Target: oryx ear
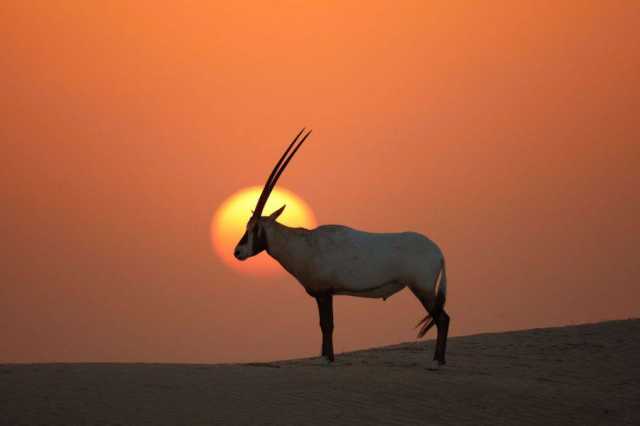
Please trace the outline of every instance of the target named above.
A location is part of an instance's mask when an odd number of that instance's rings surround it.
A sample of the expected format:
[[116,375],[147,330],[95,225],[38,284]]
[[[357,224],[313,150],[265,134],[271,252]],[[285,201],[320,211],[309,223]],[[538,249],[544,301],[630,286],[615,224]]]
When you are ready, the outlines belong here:
[[268,218],[269,220],[274,221],[281,215],[284,210],[286,206],[287,205],[284,205],[272,213]]

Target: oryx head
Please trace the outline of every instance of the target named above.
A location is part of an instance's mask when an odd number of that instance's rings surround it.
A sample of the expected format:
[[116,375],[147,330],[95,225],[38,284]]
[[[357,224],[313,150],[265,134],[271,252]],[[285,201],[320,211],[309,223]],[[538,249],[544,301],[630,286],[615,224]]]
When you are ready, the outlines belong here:
[[267,241],[264,227],[267,223],[275,221],[283,211],[285,207],[284,205],[268,216],[261,216],[262,212],[270,194],[280,176],[292,158],[311,132],[311,129],[299,140],[305,129],[302,129],[293,140],[275,166],[268,178],[264,186],[252,215],[247,223],[245,232],[234,250],[234,256],[241,261],[256,255],[267,248]]

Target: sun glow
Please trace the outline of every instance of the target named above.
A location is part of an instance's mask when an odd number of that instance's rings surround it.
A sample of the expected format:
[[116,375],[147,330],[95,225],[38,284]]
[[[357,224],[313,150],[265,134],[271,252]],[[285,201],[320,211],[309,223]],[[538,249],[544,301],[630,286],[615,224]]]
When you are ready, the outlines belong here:
[[[262,190],[260,186],[254,186],[240,190],[229,197],[219,207],[213,217],[211,224],[211,239],[215,253],[222,259],[225,264],[240,272],[256,276],[273,275],[284,271],[280,265],[265,252],[243,262],[238,261],[233,255],[235,246],[244,233],[247,221],[250,217]],[[288,226],[311,228],[316,227],[316,219],[311,209],[305,201],[290,191],[280,187],[273,190],[263,211],[263,215],[268,215],[283,205],[287,206],[277,221]]]

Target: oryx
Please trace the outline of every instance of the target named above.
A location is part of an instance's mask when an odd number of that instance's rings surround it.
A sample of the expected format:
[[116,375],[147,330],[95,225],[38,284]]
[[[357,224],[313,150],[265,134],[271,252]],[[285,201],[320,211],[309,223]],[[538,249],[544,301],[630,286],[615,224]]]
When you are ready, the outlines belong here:
[[373,233],[360,231],[341,225],[324,225],[312,230],[288,227],[276,221],[285,206],[266,216],[262,216],[263,209],[270,194],[287,165],[312,131],[307,132],[301,139],[304,129],[296,136],[275,166],[265,184],[254,211],[246,226],[246,230],[235,249],[234,256],[242,261],[265,250],[285,268],[305,289],[317,301],[323,338],[321,355],[333,362],[334,356],[332,339],[333,325],[332,295],[345,295],[385,299],[407,286],[420,301],[428,314],[418,325],[422,325],[417,337],[422,337],[435,324],[437,328],[437,338],[433,366],[444,365],[449,318],[444,309],[446,294],[446,274],[443,254],[437,245],[425,236],[414,232],[390,233]]

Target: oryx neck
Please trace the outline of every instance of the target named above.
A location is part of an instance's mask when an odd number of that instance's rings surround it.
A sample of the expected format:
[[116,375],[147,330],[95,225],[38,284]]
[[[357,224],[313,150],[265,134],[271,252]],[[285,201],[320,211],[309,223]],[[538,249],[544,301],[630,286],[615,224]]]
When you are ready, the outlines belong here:
[[292,228],[274,221],[272,222],[268,222],[263,225],[267,238],[267,252],[272,256],[283,250],[286,250],[288,246],[295,243],[300,237],[300,233],[307,231],[307,230],[300,228]]
[[300,269],[305,263],[305,249],[308,244],[306,242],[309,231],[303,228],[291,228],[274,221],[265,224],[264,228],[267,240],[267,251],[269,255],[280,263],[287,271],[296,276]]

